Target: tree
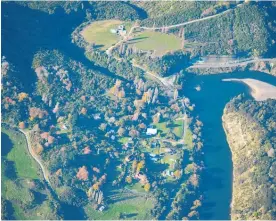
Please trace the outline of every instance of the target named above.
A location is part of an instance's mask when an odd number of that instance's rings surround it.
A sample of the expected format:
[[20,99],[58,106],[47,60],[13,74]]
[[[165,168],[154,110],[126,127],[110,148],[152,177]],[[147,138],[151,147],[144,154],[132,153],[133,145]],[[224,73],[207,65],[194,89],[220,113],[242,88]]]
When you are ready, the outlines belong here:
[[158,113],[154,115],[153,118],[153,123],[155,124],[159,122],[160,120],[160,113]]
[[144,189],[146,192],[150,192],[149,191],[151,187],[151,186],[148,182],[147,184],[145,184]]
[[175,172],[174,170],[174,175],[178,180],[181,176],[181,171],[180,170],[176,170]]
[[129,132],[129,136],[133,137],[131,138],[138,137],[139,136],[139,132],[137,130],[133,129],[132,128]]
[[49,136],[48,138],[48,142],[49,144],[53,144],[53,143],[55,140],[56,139],[52,136]]
[[119,136],[123,136],[125,132],[125,129],[121,127],[120,127],[117,132]]
[[19,122],[19,128],[21,129],[25,129],[25,123],[23,122]]
[[86,115],[87,113],[87,109],[83,107],[81,110],[81,114]]
[[126,179],[125,179],[127,183],[131,184],[132,182],[132,177],[131,176],[127,176]]
[[137,164],[136,173],[138,174],[143,167],[144,169],[145,161],[141,160],[143,161],[141,161]]
[[99,183],[98,182],[94,184],[93,184],[92,188],[95,190],[99,190]]
[[105,123],[101,123],[99,127],[100,130],[105,131],[107,126],[107,124]]
[[28,94],[23,92],[22,92],[18,94],[18,98],[19,102],[20,102],[27,98],[28,96]]
[[137,161],[135,159],[132,164],[132,172],[134,173],[137,169]]
[[84,167],[79,168],[79,170],[77,174],[78,175],[76,175],[79,180],[87,181],[88,180],[88,176],[89,174],[87,170],[86,166],[82,166]]

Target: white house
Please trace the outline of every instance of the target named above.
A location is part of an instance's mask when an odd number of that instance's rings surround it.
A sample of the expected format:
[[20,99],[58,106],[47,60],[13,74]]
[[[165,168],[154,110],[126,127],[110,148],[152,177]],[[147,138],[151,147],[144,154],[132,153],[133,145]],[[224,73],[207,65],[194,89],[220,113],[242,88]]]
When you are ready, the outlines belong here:
[[146,134],[149,135],[156,135],[157,133],[157,129],[149,128],[147,128]]
[[105,206],[103,204],[98,210],[102,212],[105,208]]

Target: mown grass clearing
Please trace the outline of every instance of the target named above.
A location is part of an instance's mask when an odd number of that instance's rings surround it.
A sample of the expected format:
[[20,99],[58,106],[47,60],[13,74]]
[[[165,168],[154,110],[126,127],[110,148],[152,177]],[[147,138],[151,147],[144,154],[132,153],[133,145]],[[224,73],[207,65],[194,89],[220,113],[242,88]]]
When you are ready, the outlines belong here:
[[184,143],[187,148],[187,149],[192,150],[194,145],[193,142],[192,134],[193,136],[193,134],[191,130],[189,129],[191,128],[187,128],[186,131],[184,139]]
[[178,138],[182,138],[183,132],[183,120],[177,120],[173,123],[178,126],[174,127],[173,132]]
[[85,211],[89,219],[98,220],[124,219],[133,220],[133,219],[140,220],[150,220],[153,218],[150,214],[150,210],[154,207],[154,200],[150,198],[146,199],[147,198],[134,194],[130,193],[128,194],[127,190],[122,190],[125,192],[115,191],[117,192],[113,196],[115,203],[108,204],[108,208],[104,211],[100,212],[93,209],[91,205],[88,204],[85,208]]
[[[11,218],[21,220],[27,219],[31,220],[48,219],[54,219],[52,206],[49,198],[41,201],[41,198],[34,194],[35,180],[39,180],[39,167],[29,154],[27,148],[27,144],[24,135],[19,132],[3,127],[2,128],[2,150],[4,150],[5,154],[1,156],[2,161],[1,164],[2,183],[1,190],[3,199],[8,200],[11,204],[11,210],[9,216]],[[40,191],[45,197],[49,197],[48,193],[44,189]],[[27,210],[26,207],[32,208]],[[38,205],[37,202],[41,202]]]
[[130,23],[126,23],[122,21],[118,20],[106,20],[102,21],[97,21],[92,23],[84,28],[81,32],[81,34],[87,43],[94,44],[101,49],[105,50],[118,42],[120,38],[117,34],[111,33],[110,29],[115,29],[120,25],[124,24],[127,32],[130,26]]
[[2,132],[6,134],[12,142],[13,146],[9,153],[6,155],[7,160],[13,161],[14,162],[17,176],[21,178],[38,179],[39,179],[38,170],[38,166],[34,160],[31,157],[28,152],[27,148],[27,143],[25,138],[24,135],[18,132],[2,127]]
[[136,33],[133,39],[128,41],[128,45],[132,45],[141,50],[148,51],[155,51],[155,55],[160,56],[161,56],[171,51],[174,51],[182,49],[182,42],[180,38],[174,35],[151,31],[144,31]]
[[180,140],[182,138],[183,130],[183,121],[181,120],[175,120],[172,125],[167,125],[167,123],[165,122],[160,122],[155,124],[157,130],[161,132],[161,137],[165,137],[167,133],[169,133],[170,129]]

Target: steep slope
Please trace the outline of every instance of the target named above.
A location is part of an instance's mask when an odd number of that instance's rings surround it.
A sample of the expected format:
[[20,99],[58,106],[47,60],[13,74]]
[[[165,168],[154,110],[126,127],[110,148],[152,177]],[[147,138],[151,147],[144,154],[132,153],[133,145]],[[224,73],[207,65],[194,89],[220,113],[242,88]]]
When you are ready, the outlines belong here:
[[275,100],[269,100],[265,102],[257,102],[240,97],[234,99],[227,104],[222,119],[227,138],[232,153],[233,169],[233,188],[231,212],[231,219],[275,219],[275,170],[276,166],[274,150],[275,150],[275,120],[276,116],[275,105]]

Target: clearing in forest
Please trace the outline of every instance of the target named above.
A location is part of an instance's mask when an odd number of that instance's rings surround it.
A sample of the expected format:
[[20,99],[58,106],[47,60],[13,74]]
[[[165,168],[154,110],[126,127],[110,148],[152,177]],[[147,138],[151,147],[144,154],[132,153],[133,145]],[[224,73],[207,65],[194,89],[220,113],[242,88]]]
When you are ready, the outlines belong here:
[[[127,32],[130,25],[131,24],[118,20],[104,20],[102,21],[97,21],[92,23],[87,26],[81,31],[81,35],[82,35],[85,41],[91,44],[95,44],[95,46],[100,48],[104,50],[112,46],[112,45],[117,43],[120,39],[120,33],[123,34],[120,32],[119,34],[119,26],[123,26]],[[117,31],[118,33],[115,32]]]
[[132,39],[128,41],[128,45],[132,45],[138,49],[145,51],[155,51],[155,55],[157,56],[161,56],[171,51],[174,51],[182,49],[182,42],[181,38],[171,34],[161,33],[162,32],[148,31],[142,31],[140,32],[136,32],[133,38],[134,39]]

